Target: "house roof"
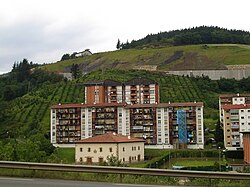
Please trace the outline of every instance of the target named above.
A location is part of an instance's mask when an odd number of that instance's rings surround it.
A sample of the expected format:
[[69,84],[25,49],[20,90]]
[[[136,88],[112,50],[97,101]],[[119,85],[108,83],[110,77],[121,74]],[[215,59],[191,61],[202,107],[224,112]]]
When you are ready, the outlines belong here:
[[53,105],[49,108],[55,108],[53,109],[62,108],[79,108],[83,107],[83,104],[56,104],[58,105]]
[[126,106],[126,103],[124,102],[122,103],[106,103],[90,104],[82,104],[84,103],[80,104],[61,104],[53,105],[49,108],[59,109],[60,107],[61,109],[64,108],[77,108],[92,107],[113,107]]
[[99,135],[85,139],[76,142],[77,144],[84,143],[122,143],[139,142],[144,142],[144,140],[143,139],[133,138],[129,136],[126,136],[114,133],[106,133],[102,135]]
[[250,108],[250,104],[236,104],[238,105],[230,104],[226,104],[221,107],[224,109],[245,109]]
[[151,79],[145,78],[135,78],[130,80],[125,82],[125,85],[144,85],[155,84],[159,84],[157,82]]
[[99,85],[104,86],[117,86],[122,85],[122,82],[112,80],[106,79],[108,80],[96,80],[88,81],[85,83],[83,84],[86,86],[98,86],[96,85],[101,86]]
[[250,94],[223,94],[218,97],[220,98],[225,98],[238,97],[250,97]]
[[138,104],[128,105],[124,108],[151,108],[156,107],[154,108],[170,107],[193,107],[191,106],[201,107],[203,106],[203,102],[186,102],[184,103],[167,103],[151,104]]
[[60,108],[74,108],[95,107],[117,107],[134,108],[154,108],[171,107],[193,107],[191,106],[201,107],[203,106],[203,102],[195,102],[177,103],[168,103],[150,104],[139,104],[127,105],[127,103],[123,102],[121,103],[106,103],[88,104],[62,104],[52,105],[51,108],[59,109]]

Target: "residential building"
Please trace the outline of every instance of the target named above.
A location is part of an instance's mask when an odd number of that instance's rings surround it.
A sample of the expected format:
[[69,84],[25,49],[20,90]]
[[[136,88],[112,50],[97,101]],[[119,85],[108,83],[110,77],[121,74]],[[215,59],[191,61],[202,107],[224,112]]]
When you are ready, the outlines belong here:
[[73,143],[80,140],[81,138],[81,104],[63,104],[65,105],[58,104],[60,105],[55,105],[51,106],[51,143],[56,144],[60,144],[65,145]]
[[128,104],[152,104],[159,103],[160,100],[159,95],[159,87],[157,82],[150,79],[142,78],[135,78],[124,83],[125,87],[124,90],[125,88],[125,102]]
[[153,148],[170,148],[179,149],[183,148],[200,149],[204,149],[203,116],[203,102],[173,103],[159,103],[159,88],[158,83],[152,80],[143,78],[137,78],[123,83],[111,80],[99,81],[90,81],[85,84],[85,104],[75,104],[55,105],[51,106],[51,141],[55,146],[74,145],[77,141],[100,135],[107,133],[114,133],[135,138],[139,138],[145,140],[145,144]]
[[250,104],[226,104],[222,106],[223,125],[224,131],[224,142],[225,148],[229,150],[233,150],[242,149],[243,147],[243,136],[241,132],[250,132]]
[[91,49],[85,49],[84,51],[76,53],[75,56],[76,57],[80,57],[92,55],[91,51],[89,50]]
[[238,105],[239,104],[250,104],[250,94],[242,94],[236,93],[238,94],[224,94],[219,96],[219,109],[220,121],[222,125],[223,123],[223,117],[224,119],[223,115],[222,110],[223,105],[228,104]]
[[[203,103],[189,102],[191,103],[172,103],[150,104],[140,104],[128,105],[124,103],[85,104],[61,105],[55,105],[51,106],[51,113],[52,117],[51,126],[51,142],[56,146],[61,146],[65,144],[70,144],[74,145],[75,141],[73,140],[85,139],[94,136],[112,132],[123,135],[130,135],[131,137],[145,139],[145,144],[155,148],[186,148],[203,149],[204,145],[203,120]],[[73,115],[68,115],[69,112],[78,112]]]
[[106,134],[96,136],[78,141],[76,142],[75,149],[75,157],[76,163],[89,164],[102,164],[105,160],[106,162],[108,157],[114,156],[120,160],[124,163],[131,163],[140,162],[144,160],[144,140],[130,137],[131,136],[124,136],[119,134],[113,133],[104,133]]
[[110,80],[106,80],[102,81],[98,80],[96,81],[91,81],[84,83],[85,89],[85,104],[93,104],[112,103],[120,103],[124,101],[123,96],[123,86],[121,82]]
[[124,83],[116,81],[110,80],[99,81],[99,80],[95,81],[91,81],[84,83],[85,87],[85,104],[112,103],[118,103],[125,102],[128,104],[152,104],[159,103],[159,87],[157,82],[150,79],[142,78],[135,78]]

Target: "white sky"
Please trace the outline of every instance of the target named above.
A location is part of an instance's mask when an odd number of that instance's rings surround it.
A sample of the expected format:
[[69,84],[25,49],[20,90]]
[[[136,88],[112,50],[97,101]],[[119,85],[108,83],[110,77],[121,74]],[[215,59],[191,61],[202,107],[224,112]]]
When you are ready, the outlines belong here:
[[0,74],[11,70],[12,66],[15,61],[21,61],[25,58],[36,63],[50,63],[60,60],[63,54],[68,53],[78,52],[88,48],[94,53],[115,50],[118,38],[123,42],[140,39],[151,33],[155,33],[204,25],[209,26],[217,26],[229,29],[236,29],[250,31],[250,25],[248,20],[250,16],[249,6],[250,0],[145,0],[43,0],[1,0],[0,13]]

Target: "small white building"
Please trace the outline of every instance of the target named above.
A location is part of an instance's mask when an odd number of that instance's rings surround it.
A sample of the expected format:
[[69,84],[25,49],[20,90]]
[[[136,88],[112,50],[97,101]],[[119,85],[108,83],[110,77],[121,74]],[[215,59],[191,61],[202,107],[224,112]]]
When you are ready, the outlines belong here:
[[78,141],[75,145],[75,157],[76,163],[91,164],[95,164],[102,163],[107,160],[107,157],[112,155],[116,157],[124,163],[130,163],[139,162],[144,160],[144,140],[130,137],[131,136],[126,136],[114,133],[105,133],[107,134],[99,135]]
[[76,57],[80,57],[92,55],[91,51],[89,50],[91,49],[87,49],[81,52],[76,53],[75,55]]

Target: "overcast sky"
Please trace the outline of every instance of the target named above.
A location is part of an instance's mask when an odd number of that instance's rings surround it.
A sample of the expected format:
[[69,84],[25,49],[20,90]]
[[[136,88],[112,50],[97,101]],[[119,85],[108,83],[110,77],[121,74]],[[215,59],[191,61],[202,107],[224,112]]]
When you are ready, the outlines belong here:
[[151,33],[156,33],[160,32],[205,25],[208,26],[217,26],[230,29],[236,29],[250,31],[250,26],[249,22],[250,14],[249,8],[250,0],[145,0],[43,0],[1,0],[0,15],[0,74],[11,70],[12,66],[15,61],[20,61],[24,58],[37,63],[51,63],[59,60],[63,54],[77,52],[89,49],[94,53],[115,50],[118,38],[123,42],[140,39]]

